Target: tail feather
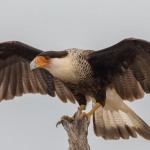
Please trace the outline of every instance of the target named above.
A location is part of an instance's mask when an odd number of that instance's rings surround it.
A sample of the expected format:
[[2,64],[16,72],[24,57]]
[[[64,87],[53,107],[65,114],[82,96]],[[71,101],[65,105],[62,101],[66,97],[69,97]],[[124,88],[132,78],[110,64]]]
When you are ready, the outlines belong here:
[[104,107],[102,109],[102,107],[97,110],[96,111],[93,116],[93,121],[95,134],[98,136],[102,136],[105,139],[114,139],[116,140],[121,138],[125,139],[129,139],[130,136],[134,138],[138,137],[137,136],[137,134],[148,140],[150,140],[150,127],[137,115],[127,106],[116,92],[114,89],[108,89],[106,95],[106,103]]

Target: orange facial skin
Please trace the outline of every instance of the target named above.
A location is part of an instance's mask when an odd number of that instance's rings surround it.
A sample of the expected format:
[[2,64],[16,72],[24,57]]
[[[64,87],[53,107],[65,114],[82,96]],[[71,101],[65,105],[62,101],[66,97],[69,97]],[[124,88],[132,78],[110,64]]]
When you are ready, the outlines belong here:
[[35,63],[38,67],[39,68],[49,67],[50,65],[50,59],[47,59],[43,56],[37,56],[34,60]]

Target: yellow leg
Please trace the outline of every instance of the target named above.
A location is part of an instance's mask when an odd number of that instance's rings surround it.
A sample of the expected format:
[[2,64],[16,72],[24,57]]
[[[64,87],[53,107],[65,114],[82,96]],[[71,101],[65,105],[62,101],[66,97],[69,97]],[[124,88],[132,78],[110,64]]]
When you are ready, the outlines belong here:
[[89,124],[90,122],[91,115],[102,105],[100,103],[96,103],[93,107],[91,111],[90,111],[86,114],[84,111],[80,116],[81,119],[86,115],[88,119]]
[[81,111],[86,109],[86,106],[84,105],[80,105],[80,107],[79,107]]

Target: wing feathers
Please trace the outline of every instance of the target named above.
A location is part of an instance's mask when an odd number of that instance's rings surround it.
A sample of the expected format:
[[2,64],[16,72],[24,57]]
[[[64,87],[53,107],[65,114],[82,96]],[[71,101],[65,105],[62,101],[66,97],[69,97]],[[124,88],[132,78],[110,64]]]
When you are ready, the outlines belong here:
[[105,134],[106,136],[105,137],[109,138],[107,139],[112,138],[112,134],[111,133],[112,131],[109,119],[108,114],[108,112],[104,110],[103,111],[103,117],[105,129]]
[[21,96],[22,94],[31,93],[38,93],[45,94],[49,93],[52,94],[53,95],[54,90],[55,90],[53,86],[53,81],[52,76],[50,79],[50,77],[45,71],[41,69],[33,71],[30,70],[29,62],[27,61],[23,58],[16,56],[11,56],[5,60],[1,60],[2,64],[2,68],[0,71],[0,79],[1,87],[0,100],[5,99],[12,99],[16,96]]
[[23,61],[22,63],[21,61],[22,73],[22,78],[23,86],[23,90],[25,94],[27,93],[31,93],[32,91],[29,77],[28,68],[26,67],[28,67],[26,63]]
[[121,137],[124,139],[128,139],[129,138],[129,134],[125,126],[125,124],[123,120],[122,119],[122,118],[118,112],[119,111],[114,111],[113,114],[115,121],[116,119],[118,129]]
[[57,94],[57,95],[65,104],[67,101],[68,100],[73,103],[75,103],[75,99],[73,95],[69,90],[59,79],[55,78],[54,81],[55,86],[55,90]]
[[109,139],[115,139],[116,140],[120,138],[120,134],[118,130],[118,128],[116,128],[117,124],[113,115],[113,111],[108,110],[108,113],[110,121],[111,128],[113,137]]
[[[3,99],[7,99],[7,93],[9,85],[11,72],[10,71],[10,67],[6,67],[5,70],[5,75],[3,81],[3,86],[2,84],[3,88],[2,97]],[[5,62],[8,63],[9,63],[9,61]],[[8,94],[9,96],[9,93]]]
[[115,89],[107,89],[106,99],[106,103],[104,107],[102,108],[100,108],[95,112],[93,120],[94,125],[94,129],[95,133],[97,136],[101,136],[105,139],[120,139],[118,138],[128,139],[131,135],[131,137],[136,138],[138,134],[146,139],[150,140],[150,127],[139,117],[121,100],[120,96],[116,93]]
[[127,100],[134,101],[135,99],[139,99],[143,97],[144,96],[144,92],[139,82],[137,82],[137,81],[134,76],[134,75],[130,69],[127,69],[126,73],[123,75],[116,76],[113,81],[113,84],[117,92],[121,97],[123,100]]
[[96,135],[97,136],[101,136],[105,138],[105,129],[103,115],[103,111],[101,108],[97,110],[93,115],[93,122],[94,126],[92,127],[94,127],[94,131]]
[[59,80],[57,79],[56,78],[54,82],[55,86],[55,89],[58,97],[65,103],[67,102],[67,100],[66,95],[65,95],[63,86]]
[[44,95],[47,94],[47,84],[46,84],[44,79],[43,78],[42,73],[41,75],[41,70],[37,69],[34,71],[35,76],[34,74],[34,76],[37,82],[37,86],[38,86],[40,94]]
[[13,64],[9,67],[11,68],[10,71],[11,72],[9,85],[9,89],[12,96],[10,99],[13,99],[16,94],[17,84],[17,76],[18,78],[17,72],[17,68],[13,63],[13,58],[11,62]]
[[67,98],[71,103],[75,103],[76,99],[75,101],[75,98],[70,90],[65,86],[64,85],[64,90]]
[[15,66],[17,70],[16,71],[17,76],[13,79],[17,78],[16,79],[17,83],[16,84],[16,96],[20,96],[24,93],[23,90],[23,85],[22,78],[23,80],[22,75],[22,65],[20,61],[20,58],[18,58],[18,63],[17,63],[13,66]]
[[146,41],[138,39],[125,39],[115,45],[99,51],[92,52],[89,54],[87,59],[91,66],[93,70],[95,76],[100,78],[102,80],[108,84],[112,84],[115,88],[117,92],[121,97],[123,100],[127,100],[131,101],[142,98],[144,96],[144,92],[146,93],[150,93],[150,43]]

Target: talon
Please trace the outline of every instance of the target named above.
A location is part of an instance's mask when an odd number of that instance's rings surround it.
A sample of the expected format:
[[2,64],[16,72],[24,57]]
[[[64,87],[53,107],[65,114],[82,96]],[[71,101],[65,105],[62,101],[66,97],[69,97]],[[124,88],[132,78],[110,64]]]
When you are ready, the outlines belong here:
[[92,115],[101,105],[100,103],[96,103],[93,107],[91,111],[86,114],[84,111],[80,116],[80,120],[81,119],[85,116],[87,117],[88,121],[88,123],[90,123],[90,119]]
[[66,116],[62,116],[60,120],[60,121],[57,122],[56,127],[58,127],[58,125],[62,124],[64,120],[68,120],[69,122],[73,122],[74,120],[74,116],[72,117]]
[[56,124],[57,129],[58,127],[58,125],[62,124],[62,120],[58,121]]
[[79,118],[82,119],[85,115],[87,117],[88,123],[90,123],[90,119],[92,114],[83,112],[80,116]]
[[[92,115],[101,105],[100,103],[96,103],[93,107],[91,111],[86,114],[87,113],[83,112],[82,113],[79,118],[80,119],[82,119],[85,115],[87,117],[88,123],[90,123],[90,119]],[[62,116],[60,120],[60,121],[57,122],[56,127],[58,127],[58,125],[62,124],[64,120],[68,120],[69,122],[73,122],[74,121],[76,117],[76,112],[73,117],[66,116]],[[84,110],[85,109],[85,105],[81,105],[80,108],[80,110]]]
[[80,119],[81,119],[85,116],[88,115],[84,112],[83,111],[79,118]]

